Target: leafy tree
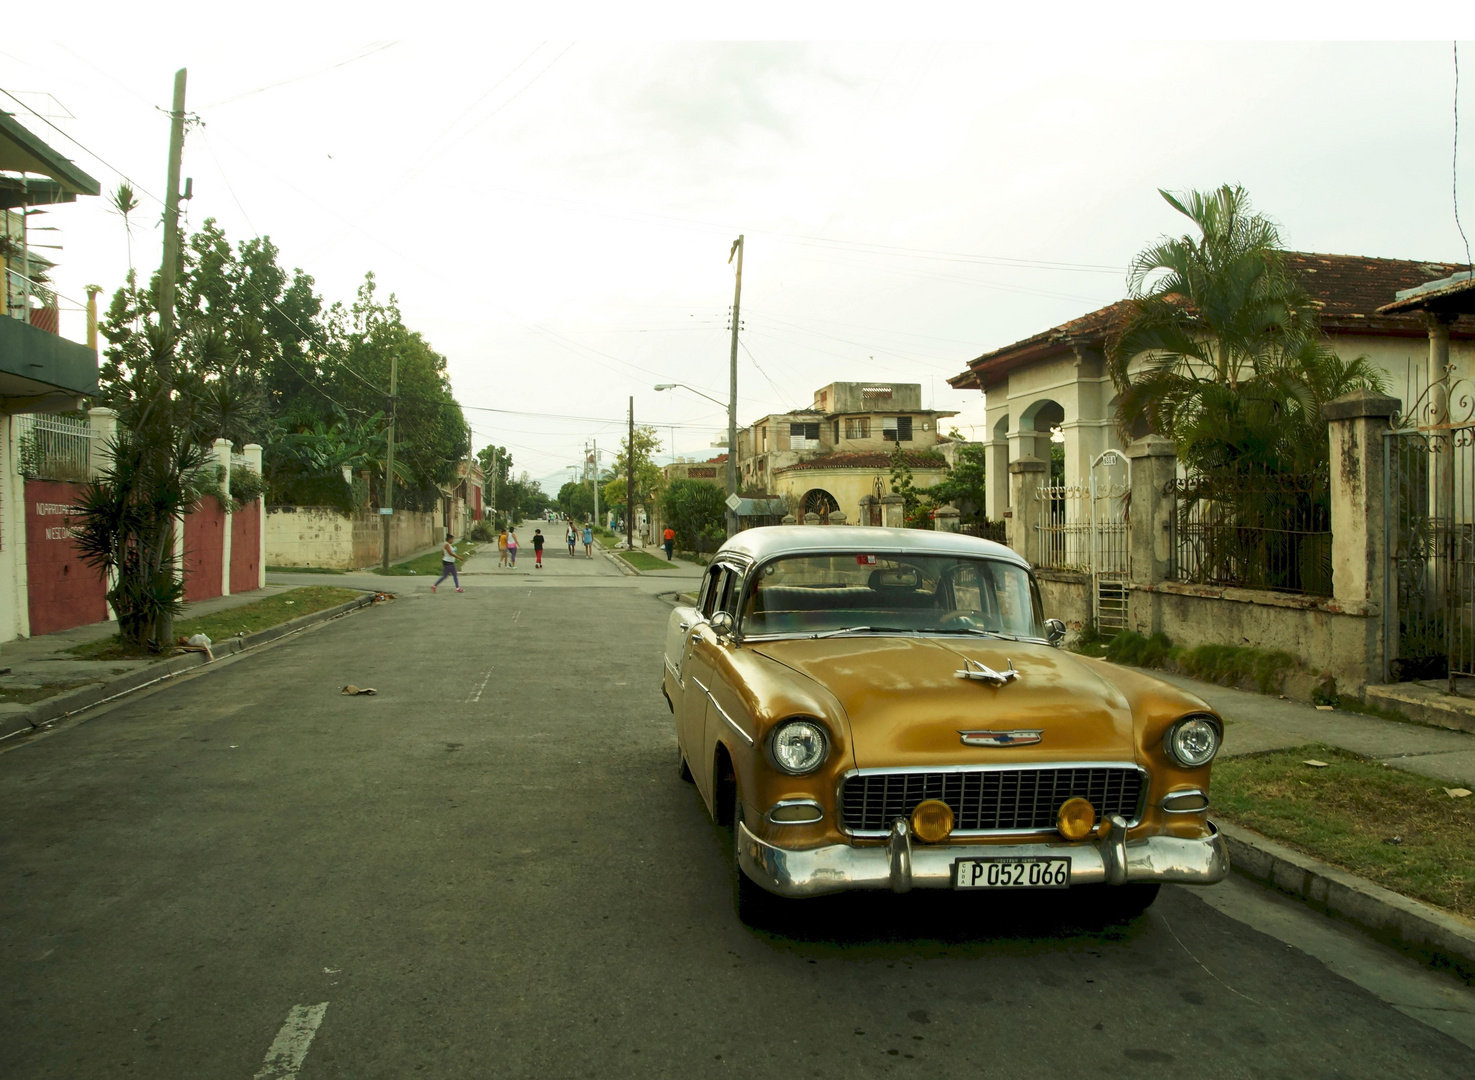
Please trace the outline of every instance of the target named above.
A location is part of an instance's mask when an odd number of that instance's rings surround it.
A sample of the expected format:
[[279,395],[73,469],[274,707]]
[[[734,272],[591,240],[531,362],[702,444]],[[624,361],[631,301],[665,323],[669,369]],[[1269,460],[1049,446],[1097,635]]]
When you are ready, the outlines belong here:
[[[655,427],[643,425],[634,429],[634,499],[636,506],[646,508],[648,518],[665,480],[662,470],[654,463],[654,456],[662,446]],[[620,450],[611,467],[602,479],[601,506],[624,517],[627,506],[627,462],[630,457],[630,439],[628,435],[621,439]]]
[[906,459],[905,453],[899,442],[891,455],[890,468],[890,493],[902,495],[904,500],[904,523],[907,528],[930,528],[928,509],[921,491],[915,487],[913,473]]
[[574,520],[582,521],[592,518],[594,511],[594,499],[589,485],[576,481],[568,481],[560,488],[557,498],[557,504],[562,511]]
[[[183,605],[184,585],[174,553],[177,520],[214,486],[203,438],[213,419],[207,412],[200,357],[188,351],[201,343],[181,341],[155,324],[146,327],[147,351],[135,354],[134,366],[125,381],[115,385],[113,398],[120,410],[120,426],[109,448],[111,463],[84,489],[78,501],[79,519],[75,542],[85,561],[115,581],[106,595],[118,617],[120,636],[132,645],[158,652],[172,645],[172,624]],[[215,488],[218,497],[229,497]]]
[[676,534],[676,545],[683,550],[702,551],[716,550],[726,536],[724,490],[703,480],[673,479],[660,496],[663,517]]
[[954,463],[942,481],[925,491],[926,498],[934,506],[952,504],[962,512],[963,520],[972,521],[982,518],[986,504],[986,462],[987,448],[978,444],[959,445]]
[[1190,192],[1185,201],[1163,191],[1162,198],[1194,224],[1198,235],[1164,238],[1136,256],[1129,272],[1130,314],[1108,347],[1109,369],[1119,392],[1118,423],[1125,439],[1152,430],[1174,439],[1180,459],[1197,471],[1313,472],[1327,464],[1327,427],[1320,408],[1332,398],[1356,388],[1381,389],[1381,374],[1363,357],[1348,361],[1338,357],[1321,334],[1316,305],[1286,267],[1279,230],[1271,220],[1253,212],[1245,189],[1226,185],[1210,193]]

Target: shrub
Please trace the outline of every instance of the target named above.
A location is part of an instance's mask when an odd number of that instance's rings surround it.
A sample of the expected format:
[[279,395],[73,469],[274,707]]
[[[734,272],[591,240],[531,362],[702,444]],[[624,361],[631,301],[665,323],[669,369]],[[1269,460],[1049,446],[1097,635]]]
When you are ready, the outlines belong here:
[[497,533],[491,521],[486,519],[482,519],[475,522],[472,526],[469,534],[471,540],[479,542],[488,542],[496,539]]

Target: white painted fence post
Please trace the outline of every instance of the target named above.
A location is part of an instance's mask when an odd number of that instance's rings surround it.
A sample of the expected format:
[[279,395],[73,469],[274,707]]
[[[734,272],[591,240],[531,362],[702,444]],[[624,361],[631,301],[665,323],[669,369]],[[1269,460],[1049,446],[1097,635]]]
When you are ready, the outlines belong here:
[[223,471],[220,487],[219,501],[223,511],[221,586],[221,596],[230,596],[230,588],[232,514],[230,508],[230,479],[232,444],[230,440],[223,438],[214,440],[214,450],[218,463]]
[[[258,531],[257,535],[258,551],[258,588],[264,588],[266,584],[266,552],[265,537],[266,515],[264,492],[258,499]],[[259,476],[263,476],[263,448],[260,444],[250,443],[244,446],[244,454],[247,460],[247,465]]]

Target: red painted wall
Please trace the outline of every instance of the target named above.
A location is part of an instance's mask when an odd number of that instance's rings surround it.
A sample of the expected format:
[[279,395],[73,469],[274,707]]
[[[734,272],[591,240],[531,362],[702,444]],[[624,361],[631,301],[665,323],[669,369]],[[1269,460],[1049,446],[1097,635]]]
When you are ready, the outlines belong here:
[[183,563],[186,601],[196,601],[220,596],[223,564],[223,531],[225,524],[225,513],[214,496],[207,496],[184,519],[184,554]]
[[242,506],[232,517],[230,588],[233,595],[259,589],[260,534],[262,527],[262,502],[258,498],[248,505]]
[[66,482],[27,480],[25,484],[25,501],[30,633],[35,636],[107,619],[106,586],[99,572],[82,561],[70,539],[70,509],[83,485]]

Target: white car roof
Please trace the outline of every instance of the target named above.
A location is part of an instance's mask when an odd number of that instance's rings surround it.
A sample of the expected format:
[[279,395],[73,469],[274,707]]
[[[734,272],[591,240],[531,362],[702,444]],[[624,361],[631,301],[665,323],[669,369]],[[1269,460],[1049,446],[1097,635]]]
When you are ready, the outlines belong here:
[[998,543],[958,533],[862,526],[816,526],[766,526],[744,530],[725,542],[716,554],[733,553],[758,561],[785,554],[826,553],[849,554],[916,554],[993,558],[1028,568],[1028,563],[1012,549]]

